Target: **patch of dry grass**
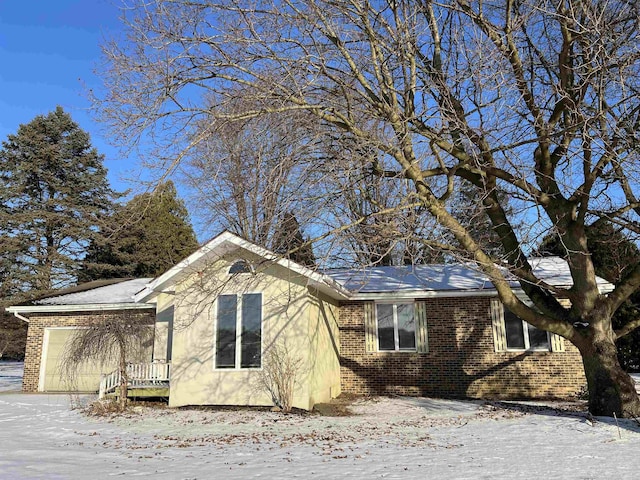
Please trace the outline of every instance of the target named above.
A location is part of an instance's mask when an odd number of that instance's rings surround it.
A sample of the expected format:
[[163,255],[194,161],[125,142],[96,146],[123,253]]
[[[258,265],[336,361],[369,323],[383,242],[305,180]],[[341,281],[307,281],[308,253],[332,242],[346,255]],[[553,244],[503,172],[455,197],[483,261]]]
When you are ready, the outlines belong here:
[[168,409],[167,402],[139,401],[129,401],[123,408],[117,399],[106,399],[96,400],[81,407],[82,413],[88,416],[97,417],[110,417],[124,415],[139,414],[143,413],[146,408],[158,409]]
[[128,409],[127,407],[123,408],[115,399],[95,400],[81,408],[82,413],[88,416],[97,417],[108,417],[121,414]]
[[321,403],[314,405],[313,412],[322,416],[339,417],[351,416],[356,415],[350,408],[355,402],[361,401],[368,397],[346,394],[341,394],[340,396],[327,403]]

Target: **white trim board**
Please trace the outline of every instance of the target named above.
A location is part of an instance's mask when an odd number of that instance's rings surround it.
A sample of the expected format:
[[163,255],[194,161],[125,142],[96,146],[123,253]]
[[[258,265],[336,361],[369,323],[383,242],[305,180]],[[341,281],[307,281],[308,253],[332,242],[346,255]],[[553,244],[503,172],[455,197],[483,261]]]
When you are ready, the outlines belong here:
[[124,310],[155,309],[155,304],[127,303],[117,303],[115,304],[89,304],[67,305],[42,305],[20,306],[15,306],[7,307],[6,311],[16,316],[31,313],[58,313],[88,311],[103,311]]
[[332,297],[341,300],[347,300],[351,299],[351,293],[335,280],[328,276],[314,271],[289,259],[280,256],[266,249],[244,239],[230,232],[225,231],[210,241],[191,255],[148,284],[145,288],[133,297],[136,302],[146,301],[152,297],[158,292],[163,292],[169,289],[183,276],[199,266],[211,257],[221,256],[237,249],[242,249],[290,270],[308,279],[308,286],[315,288]]

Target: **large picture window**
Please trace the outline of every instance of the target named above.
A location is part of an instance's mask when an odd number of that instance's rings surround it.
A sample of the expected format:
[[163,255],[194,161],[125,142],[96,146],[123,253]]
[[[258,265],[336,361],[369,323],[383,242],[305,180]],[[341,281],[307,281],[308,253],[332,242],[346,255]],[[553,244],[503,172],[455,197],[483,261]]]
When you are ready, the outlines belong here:
[[389,304],[381,303],[376,305],[378,350],[383,351],[399,351],[403,350],[412,351],[416,351],[416,330],[415,311],[413,303],[399,303]]
[[549,336],[546,331],[540,330],[521,319],[511,312],[506,308],[504,308],[504,319],[506,339],[506,347],[510,350],[539,350],[550,351],[550,346]]
[[259,368],[261,364],[262,294],[258,293],[232,294],[219,295],[217,303],[216,341],[215,368]]

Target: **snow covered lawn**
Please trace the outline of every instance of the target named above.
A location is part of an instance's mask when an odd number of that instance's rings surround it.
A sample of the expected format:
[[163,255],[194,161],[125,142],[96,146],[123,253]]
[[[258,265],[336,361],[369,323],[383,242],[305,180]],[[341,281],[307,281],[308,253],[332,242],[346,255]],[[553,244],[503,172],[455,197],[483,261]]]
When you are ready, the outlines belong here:
[[[485,404],[477,402],[403,398],[377,398],[357,401],[351,406],[354,416],[287,415],[268,411],[199,409],[181,410],[139,407],[126,416],[107,418],[88,418],[77,409],[70,409],[70,397],[65,395],[0,393],[0,479],[58,479],[107,478],[111,476],[152,477],[162,479],[194,479],[301,478],[476,479],[561,478],[565,479],[638,478],[640,474],[640,425],[632,421],[619,421],[620,429],[609,419],[588,420],[578,404],[555,405],[551,408],[530,404]],[[0,385],[5,381],[0,370]]]
[[23,366],[23,362],[11,361],[0,361],[0,392],[11,391],[20,391],[22,386]]

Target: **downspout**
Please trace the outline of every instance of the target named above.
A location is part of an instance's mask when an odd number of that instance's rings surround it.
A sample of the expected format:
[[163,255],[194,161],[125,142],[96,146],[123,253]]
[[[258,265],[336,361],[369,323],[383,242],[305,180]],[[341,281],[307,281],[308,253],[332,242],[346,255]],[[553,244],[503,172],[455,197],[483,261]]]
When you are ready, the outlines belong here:
[[14,311],[13,313],[15,317],[27,323],[29,323],[30,322],[28,318],[26,317],[25,317],[19,313]]

